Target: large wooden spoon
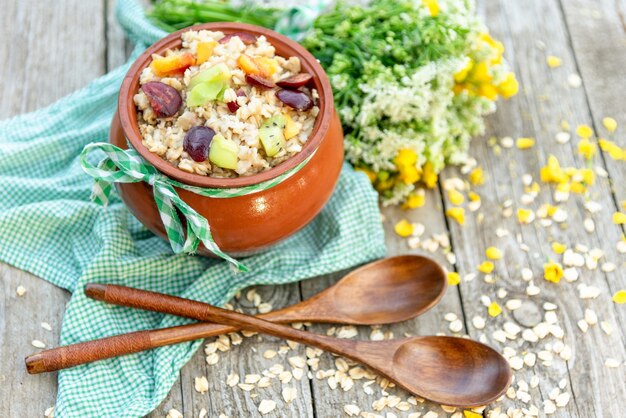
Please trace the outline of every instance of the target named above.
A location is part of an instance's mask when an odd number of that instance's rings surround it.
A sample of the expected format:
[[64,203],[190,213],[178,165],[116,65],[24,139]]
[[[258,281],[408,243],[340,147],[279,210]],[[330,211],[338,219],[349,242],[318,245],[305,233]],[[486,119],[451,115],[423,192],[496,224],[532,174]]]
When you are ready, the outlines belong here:
[[[150,309],[158,303],[160,311],[272,335],[312,346],[350,358],[365,365],[383,375],[400,386],[421,397],[444,404],[456,406],[475,406],[490,403],[502,395],[510,384],[512,374],[509,364],[498,352],[483,344],[464,338],[433,336],[381,341],[365,341],[341,339],[299,330],[259,318],[219,308],[203,303],[125,287],[95,284],[87,286],[86,290],[92,297],[111,303]],[[336,300],[337,303],[358,304],[360,300],[353,294],[343,300]]]
[[[445,293],[446,279],[443,269],[434,261],[421,256],[405,255],[378,260],[352,271],[335,284],[309,299],[288,307],[262,315],[266,319],[279,323],[306,322],[337,323],[360,325],[369,325],[395,323],[416,317],[434,306]],[[29,356],[25,359],[27,371],[32,374],[54,371],[108,358],[134,353],[163,346],[215,336],[235,331],[236,327],[207,323],[192,324],[161,329],[140,331],[51,349]],[[106,287],[107,299],[116,304],[180,315],[177,309],[168,311],[161,294],[141,291],[142,297],[127,297],[134,289],[110,285]],[[104,289],[95,285],[91,285],[86,288],[87,295],[100,299],[104,298]],[[146,299],[145,294],[152,294],[152,299]],[[174,297],[185,304],[186,300]]]

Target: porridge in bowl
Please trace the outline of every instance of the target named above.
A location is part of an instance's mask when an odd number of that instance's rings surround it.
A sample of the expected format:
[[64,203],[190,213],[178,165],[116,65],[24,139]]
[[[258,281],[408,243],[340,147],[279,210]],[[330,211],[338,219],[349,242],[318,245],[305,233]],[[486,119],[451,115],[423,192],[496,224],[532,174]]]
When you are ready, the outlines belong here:
[[274,167],[300,152],[312,131],[319,109],[317,91],[311,87],[311,74],[301,72],[299,57],[282,57],[275,54],[274,46],[264,37],[241,32],[226,35],[220,31],[190,30],[182,34],[182,48],[167,51],[164,55],[153,55],[150,65],[141,72],[138,91],[134,98],[143,145],[149,150],[180,169],[190,173],[223,178],[252,175]]

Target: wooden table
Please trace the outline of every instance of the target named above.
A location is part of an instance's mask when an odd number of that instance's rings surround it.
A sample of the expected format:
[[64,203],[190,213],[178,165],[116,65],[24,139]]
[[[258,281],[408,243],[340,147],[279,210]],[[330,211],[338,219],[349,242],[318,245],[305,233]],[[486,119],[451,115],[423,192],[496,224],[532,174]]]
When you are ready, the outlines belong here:
[[[383,328],[400,338],[404,333],[417,334],[451,333],[444,316],[451,312],[463,321],[463,332],[502,349],[505,344],[521,353],[555,349],[561,340],[549,336],[536,343],[498,342],[493,335],[507,322],[530,326],[543,319],[545,302],[555,303],[558,323],[565,333],[562,342],[572,350],[567,362],[557,354],[549,367],[540,361],[515,373],[517,382],[538,379],[538,385],[528,390],[531,402],[507,398],[487,408],[485,413],[535,405],[542,411],[542,403],[560,382],[572,398],[554,417],[624,417],[626,386],[623,361],[626,357],[626,307],[610,302],[610,295],[626,286],[625,255],[618,253],[615,246],[624,230],[611,222],[611,215],[626,201],[626,164],[600,154],[593,163],[607,173],[591,189],[591,198],[603,207],[599,214],[588,214],[579,195],[561,205],[569,216],[565,224],[542,226],[538,221],[521,227],[514,214],[524,194],[523,174],[530,174],[536,179],[549,154],[557,156],[563,165],[585,165],[576,150],[577,137],[563,145],[554,140],[562,119],[575,126],[585,122],[604,134],[601,118],[612,115],[619,123],[615,141],[626,147],[626,71],[626,0],[481,0],[478,9],[496,38],[504,42],[507,56],[520,80],[520,94],[514,99],[499,103],[498,113],[488,118],[486,135],[473,141],[471,153],[485,170],[488,182],[477,190],[482,197],[482,208],[469,214],[463,227],[443,215],[450,203],[442,185],[428,192],[426,206],[409,212],[393,208],[383,209],[389,254],[424,252],[408,248],[406,240],[393,234],[393,224],[404,217],[426,226],[422,242],[438,233],[450,238],[449,251],[456,255],[456,265],[440,250],[428,254],[465,277],[483,261],[486,247],[494,244],[504,251],[504,259],[496,262],[494,283],[484,282],[482,274],[449,290],[439,305],[419,319]],[[43,107],[122,63],[129,49],[113,16],[113,0],[43,2],[0,0],[0,63],[0,115],[6,117]],[[249,392],[223,385],[229,373],[256,373],[279,361],[288,366],[285,356],[266,361],[261,354],[268,349],[278,350],[286,342],[258,335],[221,354],[219,363],[208,367],[201,349],[181,371],[180,378],[165,401],[149,416],[162,417],[173,407],[188,417],[197,417],[203,407],[211,417],[261,416],[256,410],[261,399],[275,399],[279,405],[268,417],[344,417],[343,406],[351,403],[372,412],[372,403],[382,395],[377,385],[372,396],[365,393],[359,380],[350,391],[331,390],[326,380],[304,378],[295,382],[299,397],[284,407],[277,379],[270,387]],[[22,359],[35,350],[29,343],[35,338],[56,346],[68,293],[24,272],[0,263],[0,417],[41,417],[45,409],[55,404],[56,374],[27,376]],[[582,268],[578,282],[554,284],[542,280],[544,262],[554,255],[549,245],[553,238],[572,246],[579,244],[601,248],[618,269],[612,272]],[[309,297],[341,277],[341,273],[290,285],[258,288],[264,300],[280,308]],[[494,147],[492,137],[499,138],[529,136],[538,139],[534,148],[524,151]],[[507,309],[495,319],[488,316],[480,297],[484,295],[504,305],[508,299],[522,299],[523,307],[514,311]],[[584,334],[577,325],[587,307],[613,326],[611,336],[595,324]],[[541,294],[528,297],[521,268],[530,267]],[[602,294],[596,299],[580,300],[577,287],[580,283],[596,286]],[[210,388],[207,395],[194,391],[194,377],[207,375]],[[411,412],[435,411],[441,416],[449,416],[438,406],[427,402],[411,408]],[[552,201],[549,187],[543,186],[532,207]],[[560,68],[548,69],[546,55],[556,55],[564,60]],[[321,355],[320,369],[335,368],[332,355]],[[572,88],[567,80],[570,73],[582,76],[582,87]],[[454,167],[444,172],[442,180],[464,176]],[[587,217],[595,220],[595,230],[588,233],[582,225]],[[483,330],[472,325],[475,315],[487,319]],[[608,357],[622,362],[618,369],[604,366]],[[18,299],[15,290],[22,284],[29,292]],[[287,356],[305,355],[304,347],[298,347]],[[404,417],[409,413],[386,408],[380,414],[391,412]],[[370,327],[358,330],[361,338],[369,338]],[[42,320],[51,323],[52,333],[41,328]],[[311,326],[312,331],[324,332],[328,326]],[[390,389],[405,399],[408,394]],[[240,303],[250,306],[244,296]]]

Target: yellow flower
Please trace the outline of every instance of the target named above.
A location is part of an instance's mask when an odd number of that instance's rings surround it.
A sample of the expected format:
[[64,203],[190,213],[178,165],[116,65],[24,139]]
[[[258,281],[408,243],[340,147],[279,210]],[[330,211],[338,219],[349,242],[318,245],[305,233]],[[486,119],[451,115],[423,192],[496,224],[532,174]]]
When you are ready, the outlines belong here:
[[483,415],[472,411],[466,410],[463,411],[464,418],[482,418]]
[[534,219],[534,212],[530,209],[519,208],[517,211],[517,215],[518,221],[522,224],[527,224],[531,223]]
[[488,314],[492,317],[496,317],[501,314],[502,310],[502,309],[497,302],[495,302],[495,301],[491,303],[488,308]]
[[553,251],[557,254],[563,254],[567,248],[566,245],[558,242],[553,242],[551,246],[552,246]]
[[527,149],[531,148],[535,145],[535,141],[534,138],[525,137],[521,137],[516,139],[516,145],[518,149]]
[[460,283],[460,275],[456,272],[448,272],[447,275],[447,281],[448,285],[452,286],[457,285]]
[[615,293],[612,298],[613,302],[617,303],[618,304],[622,304],[626,303],[626,290],[622,290],[624,289],[620,290]]
[[471,183],[476,186],[484,185],[485,181],[484,170],[480,167],[475,167],[469,174],[468,178]]
[[563,183],[569,181],[569,176],[564,172],[560,166],[558,159],[555,156],[551,155],[548,158],[547,165],[541,168],[540,173],[541,180],[544,182]]
[[413,166],[404,166],[399,169],[400,174],[399,177],[405,184],[413,184],[417,182],[420,178],[420,172],[418,168]]
[[460,207],[454,207],[446,210],[446,215],[455,220],[458,224],[463,225],[464,225],[465,221],[465,212],[464,208]]
[[468,191],[468,196],[470,200],[470,201],[474,202],[479,201],[481,200],[480,195],[477,194],[477,193],[470,191],[469,193]]
[[413,184],[420,179],[420,170],[416,166],[418,157],[416,152],[407,148],[405,148],[400,150],[394,159],[394,163],[397,167],[399,172],[399,178],[406,184]]
[[504,47],[502,43],[492,38],[490,34],[487,32],[482,32],[479,38],[488,44],[493,48],[501,55],[504,51]]
[[451,203],[455,205],[460,205],[464,202],[464,198],[463,194],[458,191],[454,189],[452,189],[448,191],[448,197]]
[[562,62],[562,60],[558,57],[550,55],[548,55],[546,60],[549,67],[552,68],[556,68],[561,66]]
[[585,159],[590,160],[595,156],[597,149],[595,144],[591,142],[588,138],[583,138],[578,144],[578,151]]
[[481,263],[477,268],[480,272],[487,274],[491,273],[494,269],[495,267],[492,261],[485,261]]
[[508,72],[503,80],[497,87],[499,92],[501,96],[507,99],[517,94],[519,90],[519,85],[513,72]]
[[626,214],[624,213],[619,212],[615,212],[612,218],[614,223],[618,225],[626,224]]
[[602,151],[609,153],[610,157],[616,160],[620,160],[626,158],[626,153],[615,143],[611,141],[604,139],[599,139],[598,141]]
[[545,280],[555,283],[559,283],[563,275],[563,269],[560,263],[551,262],[544,265],[544,276]]
[[466,80],[467,77],[474,65],[474,62],[470,57],[467,63],[464,68],[459,71],[454,75],[454,79],[456,83],[461,83]]
[[498,91],[496,87],[494,85],[487,83],[483,84],[481,84],[478,88],[478,94],[479,96],[487,98],[489,100],[494,101],[496,100],[498,95]]
[[502,258],[502,251],[497,248],[493,246],[491,246],[486,249],[485,253],[488,258],[493,260],[497,260]]
[[611,117],[607,117],[603,118],[602,123],[609,133],[613,133],[617,128],[617,123],[615,119]]
[[585,185],[590,186],[588,185],[593,185],[595,181],[595,174],[593,170],[589,168],[585,168],[578,170],[578,175],[582,178]]
[[475,65],[472,72],[471,77],[474,82],[478,84],[489,83],[493,77],[490,73],[488,64],[483,61],[476,64]]
[[418,191],[410,194],[407,198],[402,207],[405,209],[411,209],[418,208],[424,206],[425,202],[425,194],[423,189],[419,189]]
[[413,232],[413,226],[408,220],[404,219],[400,221],[394,226],[394,229],[397,235],[401,237],[409,237]]
[[431,189],[435,187],[437,183],[438,177],[433,168],[432,164],[429,162],[430,163],[426,163],[423,167],[423,181],[426,186]]
[[593,129],[589,126],[585,124],[582,124],[577,126],[576,131],[577,135],[582,138],[587,139],[594,135]]
[[434,17],[438,15],[440,11],[440,8],[437,0],[423,0],[423,4],[429,9],[430,14]]
[[399,167],[406,165],[415,165],[417,162],[417,154],[414,150],[407,148],[402,148],[398,153],[394,159],[394,164]]

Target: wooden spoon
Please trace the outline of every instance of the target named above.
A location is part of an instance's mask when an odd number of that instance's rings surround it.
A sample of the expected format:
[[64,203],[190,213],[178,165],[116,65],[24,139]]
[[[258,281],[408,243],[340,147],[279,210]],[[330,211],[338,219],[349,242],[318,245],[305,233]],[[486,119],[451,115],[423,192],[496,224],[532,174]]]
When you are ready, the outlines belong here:
[[[486,345],[465,338],[433,336],[381,341],[365,341],[341,339],[299,330],[251,316],[219,308],[203,303],[136,289],[109,285],[91,284],[85,289],[91,297],[112,303],[151,309],[159,303],[159,311],[272,335],[312,346],[350,358],[365,365],[416,395],[443,404],[457,406],[474,406],[488,404],[504,394],[510,384],[512,375],[508,362],[498,353]],[[358,299],[344,299],[345,304],[359,304]]]
[[[446,291],[446,277],[442,268],[434,261],[421,256],[406,255],[379,260],[352,271],[335,284],[309,299],[286,308],[268,313],[260,316],[269,320],[282,323],[303,322],[341,323],[359,325],[369,325],[395,323],[416,317],[434,306]],[[32,374],[54,371],[108,358],[129,354],[163,346],[206,338],[236,331],[235,327],[206,323],[198,323],[155,330],[146,330],[54,348],[29,356],[25,359],[27,371]],[[88,295],[97,299],[105,299],[117,304],[179,315],[178,310],[168,311],[163,301],[163,294],[141,291],[141,297],[134,293],[134,298],[124,298],[132,289],[120,286],[108,286],[88,285],[85,290]],[[149,301],[145,298],[146,293],[153,296]],[[185,304],[186,300],[174,297]]]

